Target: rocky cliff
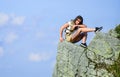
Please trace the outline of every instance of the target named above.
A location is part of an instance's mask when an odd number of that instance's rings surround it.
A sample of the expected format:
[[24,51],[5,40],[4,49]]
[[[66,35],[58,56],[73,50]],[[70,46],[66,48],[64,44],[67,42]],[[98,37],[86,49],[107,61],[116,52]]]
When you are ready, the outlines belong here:
[[116,35],[114,30],[112,30],[108,33],[104,33],[98,32],[90,43],[88,47],[89,48],[84,48],[76,44],[73,44],[65,41],[61,43],[58,44],[58,48],[55,68],[54,67],[53,77],[120,77],[120,39],[116,38],[115,34]]

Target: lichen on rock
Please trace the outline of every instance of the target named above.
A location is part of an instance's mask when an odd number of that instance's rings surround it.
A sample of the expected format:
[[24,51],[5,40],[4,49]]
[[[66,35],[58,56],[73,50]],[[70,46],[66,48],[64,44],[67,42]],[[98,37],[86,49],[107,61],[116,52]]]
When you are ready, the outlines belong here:
[[66,41],[58,43],[58,47],[57,51],[58,49],[55,68],[53,73],[53,77],[120,77],[120,73],[119,75],[120,69],[119,71],[120,67],[120,40],[118,38],[114,37],[111,34],[113,33],[106,33],[98,32],[88,46],[88,48],[84,48],[76,44],[71,43]]

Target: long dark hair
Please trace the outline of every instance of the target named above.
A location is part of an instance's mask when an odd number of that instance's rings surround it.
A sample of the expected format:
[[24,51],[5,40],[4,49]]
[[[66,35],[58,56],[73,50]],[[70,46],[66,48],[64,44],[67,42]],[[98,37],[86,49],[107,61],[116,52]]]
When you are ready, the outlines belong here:
[[83,17],[79,15],[73,20],[74,24],[76,20],[79,19],[82,21],[78,24],[80,25],[83,24]]

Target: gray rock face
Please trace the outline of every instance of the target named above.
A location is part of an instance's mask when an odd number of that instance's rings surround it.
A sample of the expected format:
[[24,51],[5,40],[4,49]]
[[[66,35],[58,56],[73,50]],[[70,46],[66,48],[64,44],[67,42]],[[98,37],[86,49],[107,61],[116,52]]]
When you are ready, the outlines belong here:
[[91,42],[88,47],[89,48],[84,48],[75,44],[70,43],[65,41],[61,43],[58,44],[58,51],[56,61],[57,59],[53,74],[53,77],[120,77],[120,59],[120,40],[110,35],[110,34],[115,35],[111,33],[107,34],[108,33],[96,33],[96,35]]

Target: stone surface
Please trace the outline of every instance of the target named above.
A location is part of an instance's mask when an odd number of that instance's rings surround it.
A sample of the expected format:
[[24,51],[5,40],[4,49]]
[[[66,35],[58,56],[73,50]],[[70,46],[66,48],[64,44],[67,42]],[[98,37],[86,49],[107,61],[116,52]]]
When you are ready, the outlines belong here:
[[120,75],[116,75],[120,72],[120,68],[117,70],[115,66],[117,66],[118,63],[115,63],[119,60],[120,62],[119,56],[120,58],[120,40],[112,36],[112,35],[116,36],[115,35],[114,33],[104,33],[98,32],[91,42],[90,43],[88,47],[89,48],[84,48],[76,44],[73,44],[65,41],[61,43],[58,44],[58,50],[57,54],[56,63],[53,74],[53,77],[120,77]]

